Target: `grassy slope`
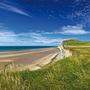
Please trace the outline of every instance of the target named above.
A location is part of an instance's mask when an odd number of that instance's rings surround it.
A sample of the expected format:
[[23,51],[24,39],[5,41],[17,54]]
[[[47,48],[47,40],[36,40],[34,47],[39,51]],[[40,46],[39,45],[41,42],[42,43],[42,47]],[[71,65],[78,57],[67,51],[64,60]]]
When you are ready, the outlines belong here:
[[64,41],[64,45],[77,46],[90,46],[90,42],[88,42],[90,41],[86,42],[75,40],[71,39],[73,40]]
[[66,58],[55,63],[52,63],[46,66],[42,69],[41,70],[33,71],[31,72],[27,70],[28,71],[16,72],[9,72],[5,71],[5,70],[0,73],[0,90],[90,90],[90,66],[89,68],[90,64],[90,48],[71,48],[69,49],[73,52],[73,56],[68,58]]

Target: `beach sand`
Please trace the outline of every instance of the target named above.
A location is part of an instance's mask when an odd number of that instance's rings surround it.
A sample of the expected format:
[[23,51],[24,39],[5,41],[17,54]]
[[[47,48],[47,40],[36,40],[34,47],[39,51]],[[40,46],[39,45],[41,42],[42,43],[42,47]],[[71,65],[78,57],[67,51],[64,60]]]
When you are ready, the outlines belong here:
[[44,49],[40,49],[32,51],[30,50],[18,51],[4,52],[0,52],[0,62],[14,62],[12,61],[16,62],[20,62],[23,63],[23,62],[27,63],[31,63],[33,61],[39,60],[44,57],[45,57],[50,54],[55,54],[53,53],[59,52],[57,48],[46,48]]
[[[56,61],[62,59],[71,55],[71,53],[67,50],[66,50],[61,47],[57,47],[59,48],[48,48],[42,49],[31,51],[30,50],[24,51],[26,50],[22,51],[18,51],[8,52],[0,53],[0,62],[7,62],[11,63],[9,62],[15,63],[9,67],[12,67],[12,70],[15,70],[13,71],[18,70],[19,70],[19,71],[28,69],[32,71],[33,70],[41,69],[44,65],[51,63],[54,58],[56,57]],[[63,50],[64,52],[65,53],[62,52]]]

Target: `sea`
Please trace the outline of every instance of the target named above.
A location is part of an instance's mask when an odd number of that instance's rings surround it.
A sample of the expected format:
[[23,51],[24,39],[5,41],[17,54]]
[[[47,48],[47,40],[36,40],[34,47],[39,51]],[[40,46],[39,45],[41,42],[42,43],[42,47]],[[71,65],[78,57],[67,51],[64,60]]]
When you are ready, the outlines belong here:
[[27,50],[36,50],[46,48],[51,48],[56,46],[0,46],[0,52],[12,51],[16,51]]

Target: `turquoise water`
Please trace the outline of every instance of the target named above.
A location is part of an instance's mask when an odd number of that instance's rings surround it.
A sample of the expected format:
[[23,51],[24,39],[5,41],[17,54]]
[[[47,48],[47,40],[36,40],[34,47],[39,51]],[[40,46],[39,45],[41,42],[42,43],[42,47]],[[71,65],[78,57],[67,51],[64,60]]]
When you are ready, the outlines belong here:
[[44,48],[50,48],[55,46],[0,46],[0,52],[9,51],[15,51],[28,50],[34,50]]

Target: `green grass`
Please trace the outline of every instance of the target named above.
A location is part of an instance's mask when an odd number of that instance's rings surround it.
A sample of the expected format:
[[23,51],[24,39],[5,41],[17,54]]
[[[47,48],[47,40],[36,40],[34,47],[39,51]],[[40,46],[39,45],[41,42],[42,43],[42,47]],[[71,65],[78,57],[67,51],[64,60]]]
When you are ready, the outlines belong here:
[[87,42],[76,40],[73,39],[71,40],[64,41],[64,45],[65,45],[68,46],[66,45],[73,46],[90,46],[90,42],[88,40]]
[[1,73],[0,71],[0,90],[90,90],[90,48],[68,48],[73,52],[73,56],[64,59],[51,64],[47,65],[40,70],[34,71],[28,71],[30,70],[23,71],[13,72],[15,71],[11,72],[12,71],[8,72],[6,72],[8,71],[4,69]]

